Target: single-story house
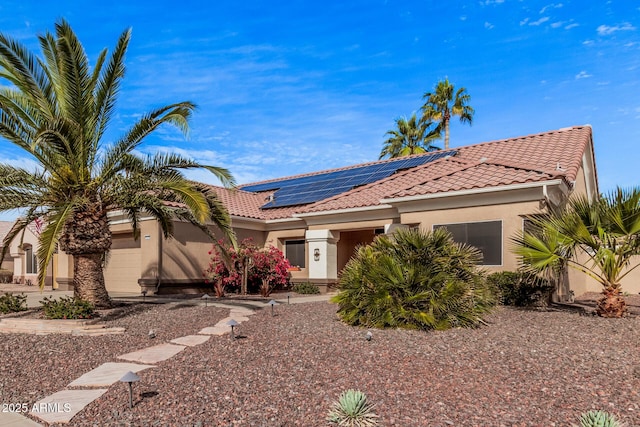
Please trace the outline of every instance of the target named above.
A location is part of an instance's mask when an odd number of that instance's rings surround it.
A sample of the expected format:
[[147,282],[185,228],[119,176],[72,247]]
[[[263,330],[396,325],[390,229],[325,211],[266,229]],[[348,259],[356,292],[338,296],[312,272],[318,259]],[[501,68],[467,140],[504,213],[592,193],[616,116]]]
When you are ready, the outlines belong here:
[[[40,231],[39,226],[35,223],[31,223],[25,229],[23,234],[19,234],[11,243],[5,255],[2,265],[2,269],[8,270],[13,272],[12,283],[27,284],[37,285],[38,267],[38,262],[36,254],[39,246],[38,238]],[[0,221],[0,242],[2,242],[13,226],[15,222],[9,221]],[[51,286],[55,262],[49,268],[45,284]]]
[[[334,284],[357,246],[372,242],[376,235],[392,232],[399,227],[448,228],[456,240],[474,245],[483,253],[483,267],[490,271],[515,270],[518,266],[517,258],[511,251],[511,237],[526,226],[528,217],[564,204],[572,194],[584,194],[593,199],[599,195],[591,126],[575,126],[532,135],[493,141],[436,152],[379,161],[242,185],[233,190],[215,186],[216,192],[229,211],[238,240],[250,237],[258,244],[278,246],[299,270],[291,272],[293,282],[311,282],[323,287]],[[194,286],[203,282],[202,271],[208,265],[211,243],[202,232],[185,223],[175,223],[175,239],[163,239],[159,225],[151,218],[141,219],[141,238],[133,240],[129,221],[120,212],[114,212],[110,214],[114,242],[104,269],[109,292],[139,292],[141,285],[159,292],[178,286]],[[568,282],[576,295],[589,291],[599,291],[599,286],[580,273],[568,272]],[[71,284],[72,261],[61,254],[55,280],[63,287]],[[565,282],[558,292],[560,298],[568,297],[569,287]]]

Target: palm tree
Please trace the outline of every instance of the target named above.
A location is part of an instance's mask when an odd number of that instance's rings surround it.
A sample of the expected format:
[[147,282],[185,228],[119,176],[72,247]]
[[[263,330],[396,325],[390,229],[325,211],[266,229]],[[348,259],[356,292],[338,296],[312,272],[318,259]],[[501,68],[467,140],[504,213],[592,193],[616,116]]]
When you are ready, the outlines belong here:
[[427,121],[434,120],[439,123],[439,130],[444,129],[445,135],[445,150],[449,149],[449,127],[451,116],[458,116],[461,122],[472,124],[474,109],[468,105],[470,98],[464,87],[455,90],[454,86],[447,78],[443,81],[439,81],[435,88],[434,92],[426,92],[423,97],[426,101],[422,108],[423,115],[421,121]]
[[7,164],[0,164],[0,211],[23,208],[25,213],[15,224],[4,240],[4,250],[35,218],[42,218],[46,224],[40,236],[40,245],[37,255],[40,267],[38,279],[40,286],[44,286],[46,270],[57,247],[74,258],[74,295],[102,307],[111,305],[105,286],[102,263],[112,241],[107,212],[120,208],[130,219],[135,237],[139,237],[139,221],[142,210],[158,220],[165,237],[173,235],[172,218],[188,221],[211,235],[205,222],[211,221],[228,236],[233,237],[228,214],[209,186],[188,181],[180,170],[205,167],[227,185],[233,185],[233,179],[226,169],[202,165],[176,154],[139,155],[134,152],[147,136],[164,124],[173,125],[188,134],[188,120],[196,106],[190,102],[181,102],[156,109],[143,116],[118,140],[107,145],[102,139],[114,115],[116,99],[125,70],[124,59],[130,39],[130,29],[121,34],[111,55],[105,49],[99,54],[93,69],[81,44],[67,22],[61,19],[55,26],[55,34],[47,33],[38,37],[43,57],[37,57],[15,40],[0,33],[0,76],[10,84],[0,87],[0,135],[29,154],[38,164],[37,170],[33,171]]
[[435,129],[430,129],[433,125],[431,122],[425,121],[418,122],[415,112],[408,121],[405,117],[396,118],[396,123],[397,129],[391,130],[386,133],[389,137],[384,143],[379,159],[386,157],[393,158],[439,150],[440,148],[431,144],[434,140],[440,138],[440,133]]
[[521,256],[525,268],[537,272],[545,272],[556,271],[565,264],[586,274],[602,284],[602,296],[598,302],[596,310],[597,314],[604,317],[621,317],[626,312],[626,305],[621,292],[621,280],[640,264],[636,257],[640,254],[640,187],[629,190],[618,189],[594,201],[589,201],[584,195],[570,199],[567,207],[563,210],[533,219],[534,227],[532,232],[526,232],[514,238],[515,245],[514,252]]
[[392,235],[379,235],[371,245],[360,247],[342,271],[339,286],[339,293],[330,300],[338,305],[338,314],[347,324],[369,327],[383,328],[436,329],[440,330],[458,326],[472,326],[483,323],[482,315],[489,312],[496,303],[495,295],[476,265],[482,256],[476,248],[454,242],[449,232],[440,228],[432,231],[413,229],[400,229]]

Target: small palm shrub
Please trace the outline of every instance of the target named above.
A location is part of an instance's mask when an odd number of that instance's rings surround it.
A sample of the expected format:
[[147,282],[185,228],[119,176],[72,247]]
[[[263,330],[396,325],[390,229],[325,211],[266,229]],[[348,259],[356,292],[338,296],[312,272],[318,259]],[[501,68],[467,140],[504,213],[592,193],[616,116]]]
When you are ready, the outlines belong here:
[[504,271],[490,274],[487,278],[489,284],[497,288],[502,304],[511,306],[524,307],[534,306],[546,303],[549,299],[554,287],[549,280],[530,272],[520,272]]
[[375,328],[396,327],[414,329],[434,329],[441,330],[459,326],[474,326],[483,322],[481,316],[489,312],[496,303],[495,294],[476,265],[481,255],[475,248],[454,242],[449,233],[443,229],[437,229],[432,232],[410,229],[397,231],[393,236],[378,236],[371,245],[361,247],[342,271],[339,286],[339,293],[331,300],[339,305],[338,314],[347,324]]
[[373,427],[378,426],[378,417],[373,411],[374,405],[368,401],[367,396],[361,391],[350,389],[341,394],[337,402],[334,403],[327,417],[327,421],[346,427]]
[[5,269],[0,269],[0,283],[6,284],[11,283],[12,283],[13,279],[13,271]]
[[591,411],[582,414],[580,418],[580,427],[622,427],[622,424],[617,420],[615,416],[603,411]]
[[320,290],[318,286],[312,283],[306,282],[308,283],[299,283],[294,285],[292,289],[295,292],[301,294],[319,294]]
[[95,314],[93,304],[87,301],[82,300],[78,298],[64,296],[56,300],[52,298],[46,297],[40,302],[44,312],[44,316],[49,319],[91,319]]
[[27,310],[27,306],[26,301],[27,297],[23,294],[17,295],[13,295],[11,292],[3,294],[5,295],[0,296],[0,313],[4,314],[9,313],[18,312]]

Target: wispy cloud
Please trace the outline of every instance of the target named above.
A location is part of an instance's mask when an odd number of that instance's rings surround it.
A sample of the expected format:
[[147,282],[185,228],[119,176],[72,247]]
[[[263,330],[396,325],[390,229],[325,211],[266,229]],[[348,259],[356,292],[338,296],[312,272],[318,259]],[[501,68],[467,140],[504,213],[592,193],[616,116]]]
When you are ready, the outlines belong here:
[[489,22],[485,22],[484,24],[484,28],[487,29],[493,29],[494,27],[494,25]]
[[547,5],[542,8],[539,13],[542,14],[544,14],[547,10],[552,9],[562,8],[564,4],[560,3],[556,3],[558,4],[553,3],[548,5]]
[[480,4],[484,6],[499,4],[505,3],[503,2],[506,0],[483,0],[485,1],[480,1]]
[[592,75],[587,73],[587,72],[583,70],[584,71],[580,71],[575,77],[575,79],[582,79],[592,77]]
[[548,17],[541,17],[541,18],[535,21],[528,22],[528,25],[533,26],[538,26],[550,20],[550,18]]
[[601,25],[597,27],[597,33],[602,36],[606,35],[610,35],[617,32],[622,31],[633,31],[637,29],[629,22],[624,23],[612,26],[605,25]]

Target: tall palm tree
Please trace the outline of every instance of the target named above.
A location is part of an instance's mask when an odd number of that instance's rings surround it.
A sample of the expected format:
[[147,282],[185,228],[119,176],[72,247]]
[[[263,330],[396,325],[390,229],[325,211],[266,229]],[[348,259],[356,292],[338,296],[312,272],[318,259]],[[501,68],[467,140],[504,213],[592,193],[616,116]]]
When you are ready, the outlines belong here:
[[379,158],[381,159],[385,157],[393,158],[439,150],[441,148],[432,145],[433,140],[440,138],[440,134],[437,130],[433,128],[433,123],[426,121],[418,121],[415,112],[408,121],[405,117],[396,118],[396,123],[397,129],[391,130],[386,133],[389,137],[385,142]]
[[157,219],[166,237],[173,235],[172,218],[188,221],[211,235],[206,223],[211,221],[227,235],[232,236],[228,213],[209,187],[187,180],[180,170],[205,167],[227,185],[233,185],[233,179],[226,169],[202,165],[176,154],[139,155],[134,152],[147,136],[164,124],[173,125],[188,134],[188,120],[196,106],[190,102],[182,102],[161,107],[144,115],[117,141],[106,144],[102,138],[114,115],[116,100],[125,71],[124,58],[130,39],[130,30],[123,31],[110,55],[106,49],[100,52],[92,70],[83,47],[68,23],[61,19],[55,26],[55,35],[49,32],[38,37],[43,57],[37,57],[17,41],[0,33],[0,76],[8,85],[0,86],[0,135],[30,155],[38,164],[37,170],[33,171],[7,164],[0,164],[0,211],[23,208],[25,212],[4,239],[4,250],[35,218],[43,218],[46,224],[40,236],[40,245],[37,255],[40,267],[38,279],[40,286],[44,286],[46,270],[57,247],[74,258],[74,295],[100,306],[110,306],[110,300],[105,287],[102,262],[112,242],[107,213],[118,208],[128,215],[137,239],[141,210]]
[[618,189],[592,202],[583,196],[570,199],[568,206],[563,210],[533,219],[534,223],[533,231],[524,233],[514,238],[515,245],[514,252],[522,257],[523,265],[530,270],[538,272],[547,272],[556,270],[564,264],[577,269],[599,282],[602,286],[602,296],[597,304],[596,312],[602,317],[620,317],[626,312],[626,305],[621,292],[621,280],[628,274],[640,265],[637,257],[640,253],[640,187],[629,190]]
[[458,116],[462,123],[472,124],[474,109],[468,105],[470,100],[470,96],[463,87],[456,90],[453,84],[452,85],[447,78],[443,81],[439,81],[436,86],[434,92],[426,92],[423,97],[426,101],[422,108],[422,121],[427,121],[434,120],[439,123],[440,130],[444,129],[445,135],[445,150],[449,149],[449,142],[450,134],[449,129],[450,121],[452,116]]

